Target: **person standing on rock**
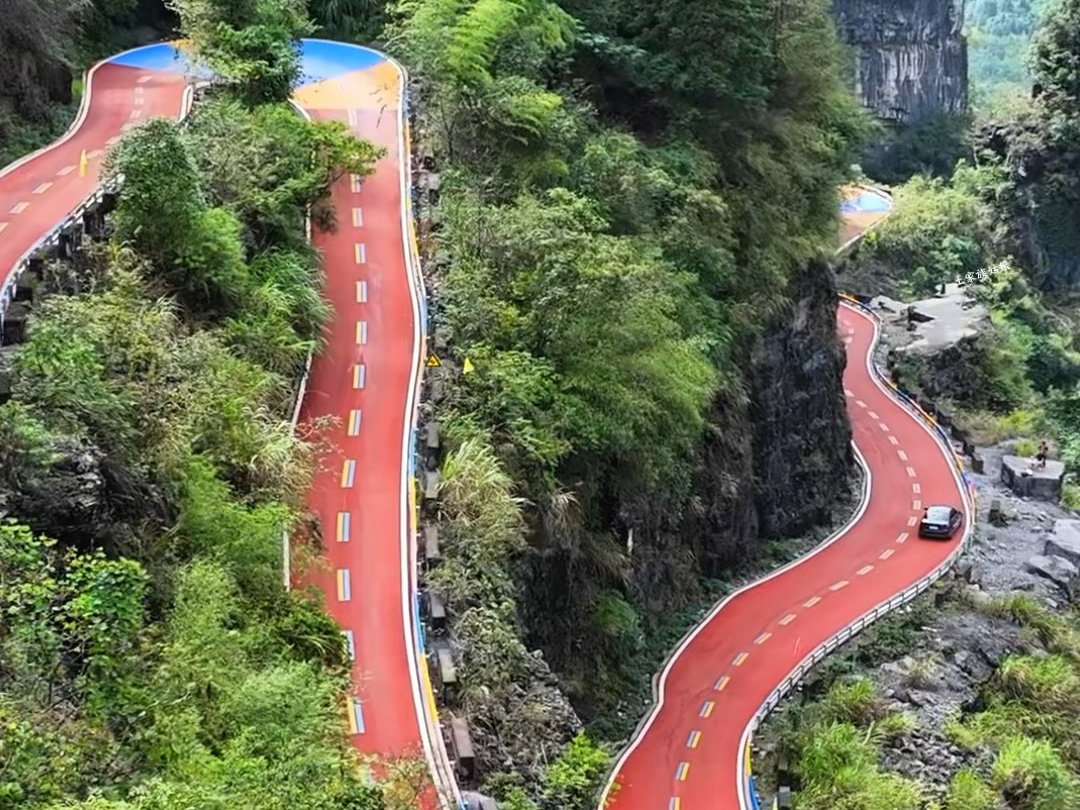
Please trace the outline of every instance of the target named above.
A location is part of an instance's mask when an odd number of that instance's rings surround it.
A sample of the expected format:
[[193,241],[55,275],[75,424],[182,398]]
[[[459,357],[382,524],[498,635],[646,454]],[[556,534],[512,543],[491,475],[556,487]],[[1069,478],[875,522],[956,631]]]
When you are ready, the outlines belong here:
[[1036,465],[1038,469],[1044,469],[1045,467],[1049,452],[1049,448],[1046,440],[1041,440],[1036,458]]

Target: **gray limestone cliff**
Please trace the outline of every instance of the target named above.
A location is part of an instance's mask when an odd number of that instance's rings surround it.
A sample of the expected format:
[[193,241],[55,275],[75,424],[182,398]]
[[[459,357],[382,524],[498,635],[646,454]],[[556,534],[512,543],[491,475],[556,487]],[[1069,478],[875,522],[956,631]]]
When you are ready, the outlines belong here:
[[767,539],[799,536],[830,520],[836,505],[849,493],[854,465],[842,381],[847,356],[836,332],[836,288],[830,265],[814,261],[797,274],[786,291],[789,303],[746,353],[749,386],[742,403],[717,399],[710,417],[711,426],[701,449],[691,505],[680,514],[637,514],[636,529],[645,539],[634,547],[635,584],[640,600],[656,608],[674,597],[673,591],[685,593],[694,570],[712,578],[759,558]]
[[833,11],[839,36],[853,50],[855,89],[861,100],[881,118],[907,126],[940,113],[962,113],[967,108],[967,47],[962,32],[964,17],[964,0],[834,0]]

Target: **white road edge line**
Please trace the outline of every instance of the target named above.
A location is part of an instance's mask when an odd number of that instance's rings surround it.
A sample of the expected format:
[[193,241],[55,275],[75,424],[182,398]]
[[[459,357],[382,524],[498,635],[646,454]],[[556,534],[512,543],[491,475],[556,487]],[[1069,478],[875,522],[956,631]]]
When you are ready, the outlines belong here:
[[[630,756],[640,744],[663,708],[665,699],[666,680],[678,659],[703,630],[729,603],[741,595],[778,577],[821,553],[845,536],[860,520],[868,507],[873,474],[857,446],[853,440],[851,445],[857,461],[864,471],[863,493],[857,510],[850,521],[827,538],[818,546],[799,559],[794,560],[756,581],[737,589],[718,602],[709,612],[683,639],[669,657],[659,676],[653,676],[653,707],[636,729],[629,745],[622,750],[607,778],[600,799],[599,808],[605,807],[615,780]],[[741,770],[743,758],[740,752],[739,765]]]
[[[871,322],[874,332],[874,337],[869,346],[865,359],[866,368],[876,386],[910,418],[914,420],[930,437],[947,464],[962,501],[966,504],[964,529],[961,542],[938,570],[947,570],[962,552],[973,526],[972,517],[973,506],[969,499],[965,484],[957,470],[954,458],[930,426],[923,420],[906,408],[884,385],[878,378],[873,367],[873,353],[880,337],[881,324],[876,318],[845,302],[841,302],[841,307],[845,307],[855,314]],[[765,704],[762,705],[746,727],[740,740],[739,751],[735,765],[737,788],[739,794],[740,810],[749,810],[752,804],[747,793],[747,775],[744,771],[746,747],[756,726],[758,716]],[[845,632],[846,627],[830,640],[812,650],[789,671],[788,677],[816,654],[817,650],[830,644]],[[881,607],[912,586],[907,586],[857,619],[849,627],[864,621]],[[857,457],[866,470],[867,482],[864,492],[865,503],[869,501],[869,494],[872,488],[869,470],[863,457],[857,453]],[[863,510],[859,514],[848,526],[855,525]]]

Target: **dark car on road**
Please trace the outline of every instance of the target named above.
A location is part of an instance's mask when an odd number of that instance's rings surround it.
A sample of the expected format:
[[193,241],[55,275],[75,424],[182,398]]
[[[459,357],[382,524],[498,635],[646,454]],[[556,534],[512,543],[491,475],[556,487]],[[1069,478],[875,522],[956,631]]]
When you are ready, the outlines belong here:
[[951,539],[960,527],[963,521],[963,513],[954,507],[943,505],[934,505],[925,509],[919,528],[919,536],[923,538]]

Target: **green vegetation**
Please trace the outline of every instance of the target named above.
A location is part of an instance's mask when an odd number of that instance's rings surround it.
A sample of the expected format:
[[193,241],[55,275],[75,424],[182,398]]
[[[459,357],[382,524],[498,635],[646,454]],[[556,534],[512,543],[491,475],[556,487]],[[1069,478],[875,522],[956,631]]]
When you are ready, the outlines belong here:
[[888,739],[903,736],[912,730],[914,723],[912,716],[886,710],[886,702],[866,677],[837,681],[821,701],[801,707],[783,709],[778,720],[781,730],[780,744],[795,754],[795,773],[801,787],[796,793],[796,807],[800,810],[828,810],[832,808],[871,808],[875,810],[923,810],[925,803],[924,791],[917,782],[883,771],[878,765],[881,744]]
[[[521,754],[529,739],[566,740],[536,683],[544,675],[528,651],[539,648],[594,734],[626,727],[604,719],[640,711],[636,698],[656,659],[651,640],[673,615],[701,602],[702,582],[679,527],[694,508],[693,483],[706,462],[699,450],[722,412],[734,435],[748,431],[746,359],[756,336],[787,308],[786,291],[805,261],[829,248],[835,236],[836,190],[868,125],[840,80],[838,47],[825,3],[811,0],[780,5],[713,2],[613,3],[402,0],[393,10],[388,38],[419,79],[423,137],[440,159],[439,245],[450,259],[439,279],[438,313],[460,363],[467,356],[476,371],[456,381],[439,417],[448,446],[441,479],[445,562],[432,581],[445,594],[461,652],[462,705],[494,750],[479,751],[492,793],[506,799],[501,763],[514,758],[531,796],[543,796],[545,778],[535,746]],[[733,548],[721,565],[747,556]]]
[[1027,58],[1029,44],[1047,7],[1052,5],[1052,0],[971,0],[966,7],[966,31],[969,59],[969,79],[973,106],[981,116],[996,117],[1015,108],[1017,101],[1030,95],[1032,80]]
[[[265,7],[259,43],[241,43],[203,42],[237,82],[199,106],[184,128],[158,118],[135,129],[110,153],[107,171],[125,175],[112,244],[91,250],[74,269],[50,271],[14,363],[11,399],[0,407],[0,494],[12,519],[0,526],[0,807],[59,810],[163,810],[195,807],[370,810],[413,805],[417,794],[376,787],[346,739],[342,707],[349,682],[342,635],[317,602],[282,588],[281,532],[300,517],[315,448],[290,431],[294,373],[317,343],[329,313],[321,297],[319,265],[304,235],[309,209],[332,221],[328,190],[341,171],[367,173],[378,152],[334,124],[305,122],[278,100],[288,70],[251,71],[264,45],[275,58],[294,49],[295,15],[275,19]],[[197,43],[205,32],[189,19]]]
[[834,682],[828,692],[815,702],[782,710],[776,722],[779,744],[794,754],[795,772],[800,784],[795,807],[805,810],[845,807],[884,810],[1043,810],[1080,807],[1080,753],[1074,729],[1075,715],[1080,705],[1080,616],[1054,614],[1027,595],[1018,595],[992,602],[982,608],[1021,625],[1031,652],[1007,658],[982,692],[970,714],[949,719],[945,733],[956,744],[975,753],[975,764],[954,773],[940,805],[929,798],[929,786],[880,770],[880,746],[884,740],[909,734],[916,724],[910,715],[886,711],[887,701],[867,678],[847,676]]

